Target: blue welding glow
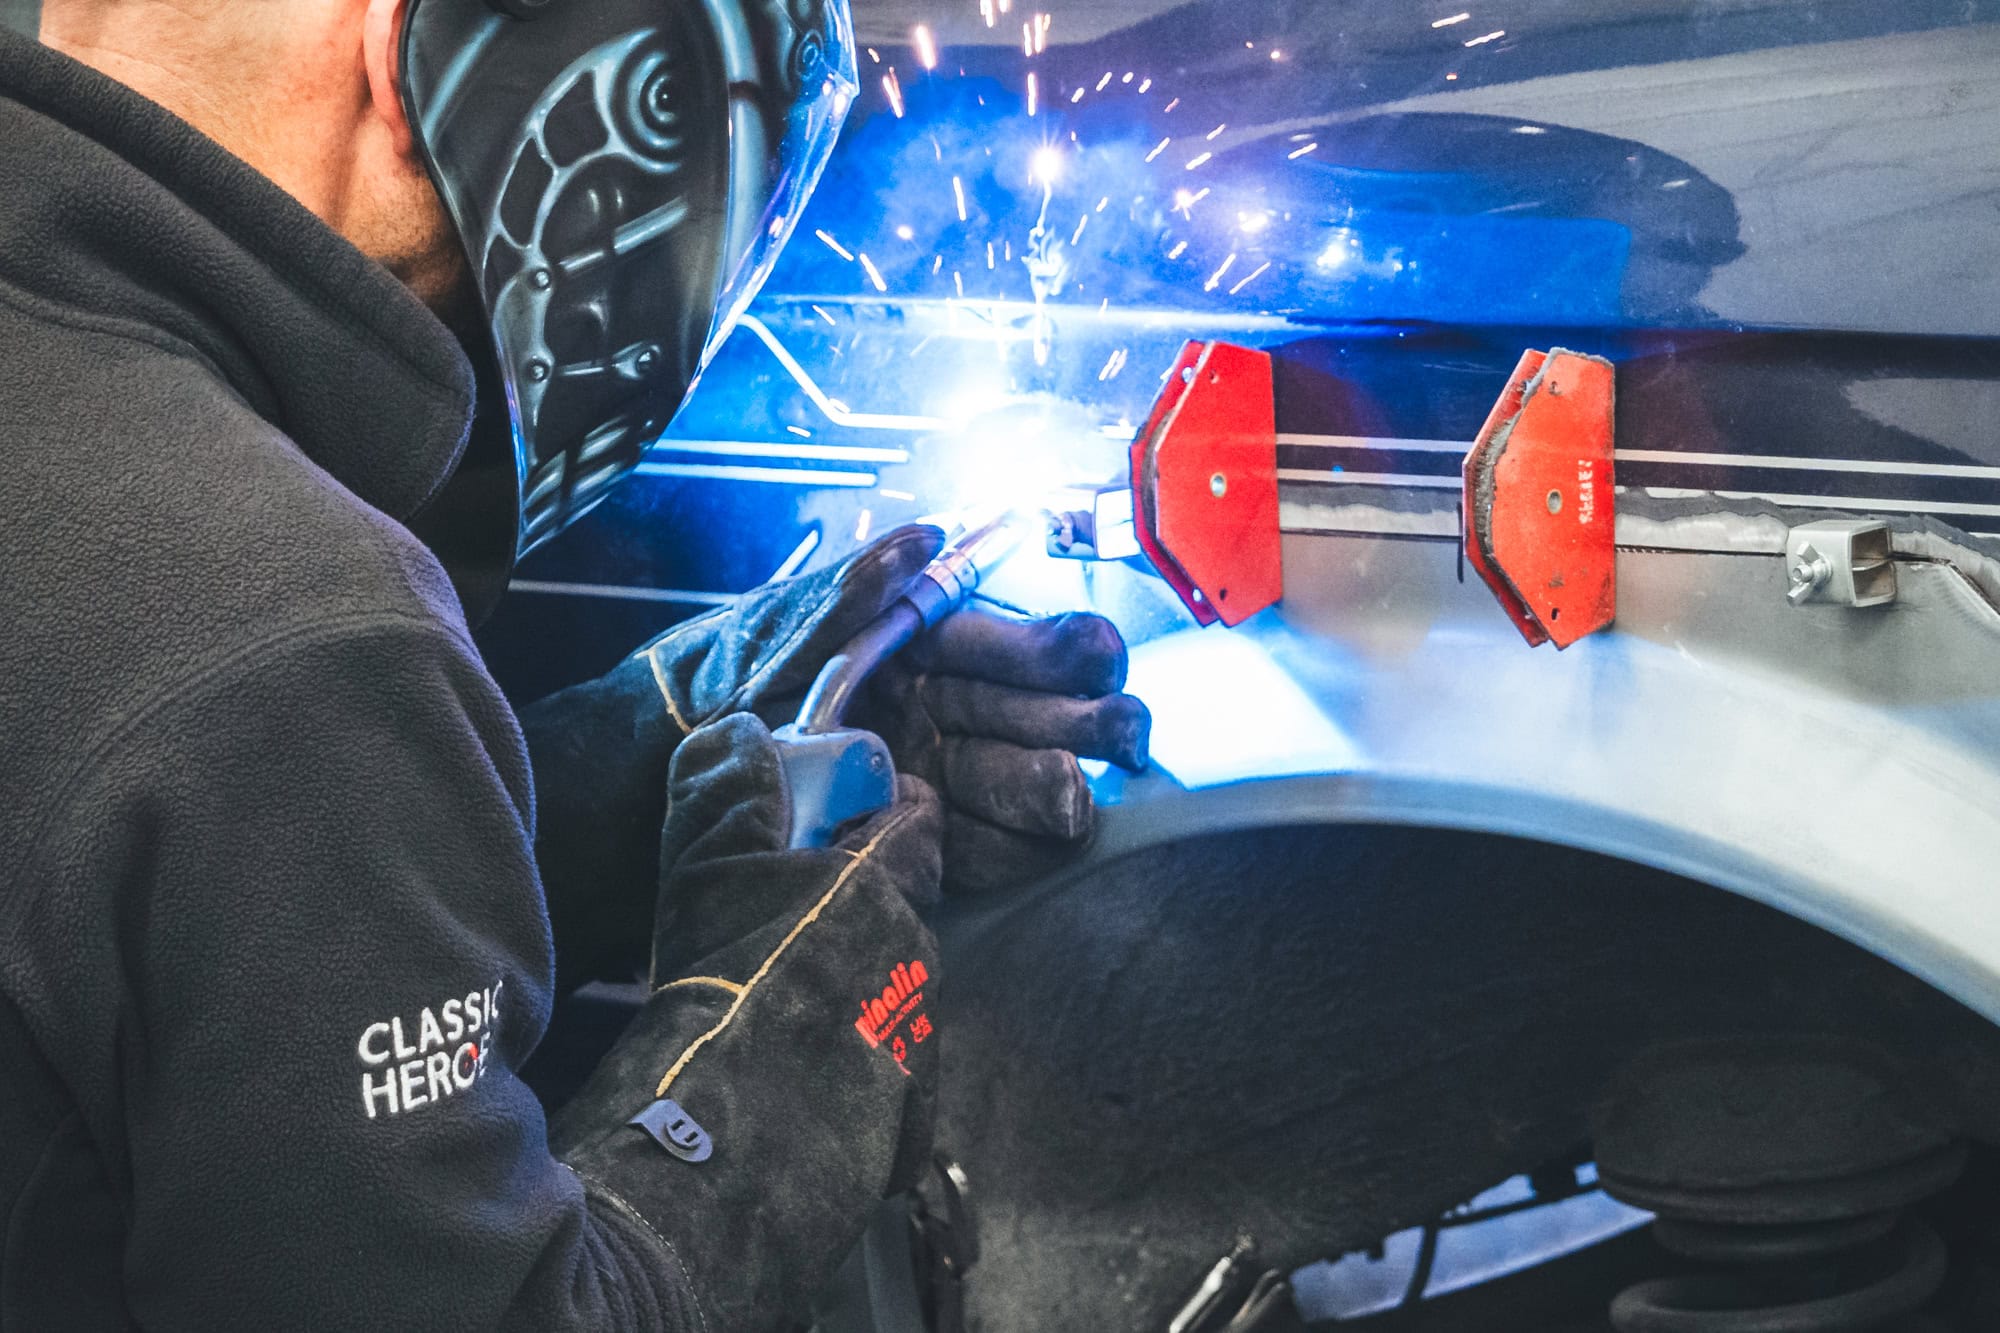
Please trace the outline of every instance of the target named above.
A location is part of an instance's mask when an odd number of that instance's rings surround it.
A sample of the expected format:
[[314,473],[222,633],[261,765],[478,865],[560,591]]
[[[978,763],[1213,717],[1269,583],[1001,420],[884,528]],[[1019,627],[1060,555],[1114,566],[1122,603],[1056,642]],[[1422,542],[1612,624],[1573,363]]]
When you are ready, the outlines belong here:
[[1157,639],[1133,649],[1129,685],[1153,711],[1152,754],[1155,763],[1185,787],[1198,790],[1257,778],[1348,772],[1360,767],[1364,755],[1357,743],[1249,634],[1186,630]]

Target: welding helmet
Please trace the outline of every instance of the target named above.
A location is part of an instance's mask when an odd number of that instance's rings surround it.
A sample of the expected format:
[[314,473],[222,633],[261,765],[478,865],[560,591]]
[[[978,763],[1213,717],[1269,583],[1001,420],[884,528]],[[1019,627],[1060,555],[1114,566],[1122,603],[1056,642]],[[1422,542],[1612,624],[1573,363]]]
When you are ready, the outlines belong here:
[[420,151],[463,240],[487,321],[509,410],[519,503],[517,551],[527,551],[599,500],[661,434],[777,258],[824,166],[857,87],[848,0],[410,0],[401,42],[402,92]]

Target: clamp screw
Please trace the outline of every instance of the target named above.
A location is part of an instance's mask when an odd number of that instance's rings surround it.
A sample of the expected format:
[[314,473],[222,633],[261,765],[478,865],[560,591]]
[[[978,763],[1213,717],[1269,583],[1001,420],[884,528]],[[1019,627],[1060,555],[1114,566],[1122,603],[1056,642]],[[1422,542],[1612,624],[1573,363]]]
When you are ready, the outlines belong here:
[[1798,563],[1788,569],[1789,586],[1787,594],[1788,601],[1795,606],[1802,605],[1830,581],[1834,571],[1831,563],[1811,545],[1805,545],[1798,553]]

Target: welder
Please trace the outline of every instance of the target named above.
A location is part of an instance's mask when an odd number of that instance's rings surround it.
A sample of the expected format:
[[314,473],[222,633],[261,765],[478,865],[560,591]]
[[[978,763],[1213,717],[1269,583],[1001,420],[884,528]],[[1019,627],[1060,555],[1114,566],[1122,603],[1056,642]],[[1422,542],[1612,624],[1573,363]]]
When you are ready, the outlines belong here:
[[[45,0],[37,40],[0,35],[0,814],[0,1327],[769,1329],[796,1318],[884,1195],[908,1186],[925,1160],[940,1041],[937,946],[919,913],[943,892],[1001,892],[1066,856],[1093,818],[1077,755],[1142,763],[1146,714],[1123,690],[1124,646],[1102,620],[954,616],[882,672],[851,718],[884,734],[903,773],[892,807],[839,830],[832,847],[792,848],[783,769],[767,723],[789,716],[818,668],[906,589],[940,544],[934,528],[902,529],[838,567],[746,595],[517,720],[468,637],[518,553],[586,509],[660,433],[794,224],[854,89],[844,0]],[[542,1034],[556,988],[652,953],[652,989],[634,1024],[551,1128],[517,1071]]]

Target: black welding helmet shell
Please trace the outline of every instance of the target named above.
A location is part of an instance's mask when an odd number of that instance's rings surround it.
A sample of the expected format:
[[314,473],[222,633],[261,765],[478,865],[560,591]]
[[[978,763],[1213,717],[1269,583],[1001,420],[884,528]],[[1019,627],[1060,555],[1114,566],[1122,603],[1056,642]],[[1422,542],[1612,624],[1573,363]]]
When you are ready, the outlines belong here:
[[411,0],[401,45],[404,99],[419,147],[463,241],[488,322],[510,413],[520,501],[517,549],[524,553],[594,504],[665,430],[705,365],[759,287],[808,201],[857,89],[848,0]]

